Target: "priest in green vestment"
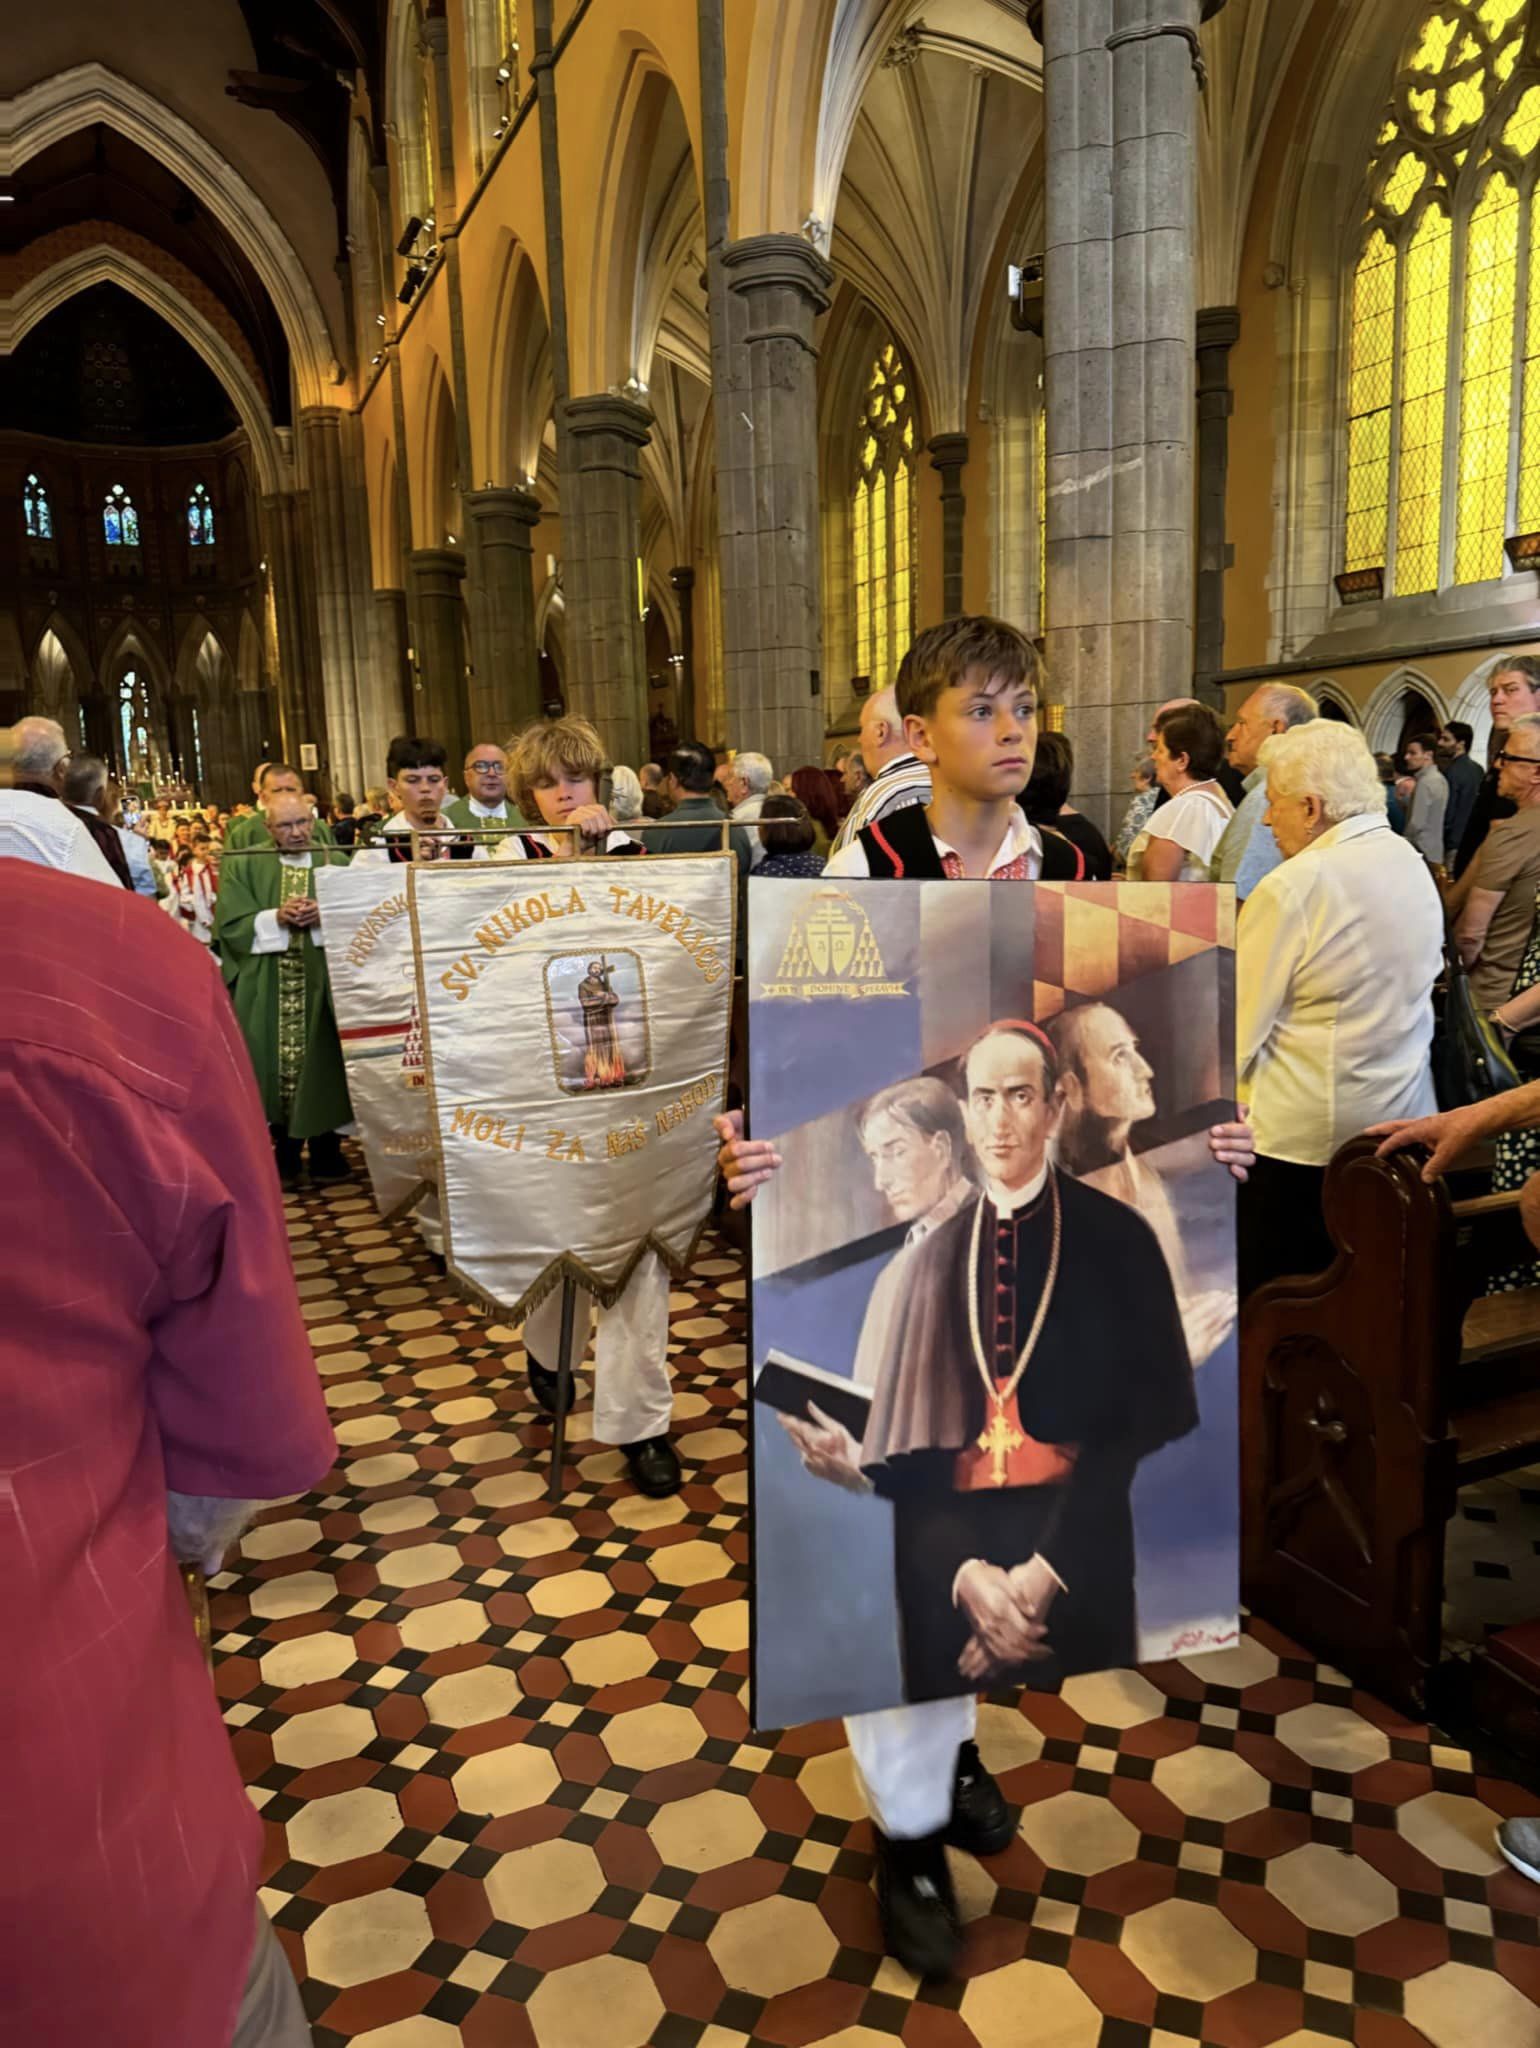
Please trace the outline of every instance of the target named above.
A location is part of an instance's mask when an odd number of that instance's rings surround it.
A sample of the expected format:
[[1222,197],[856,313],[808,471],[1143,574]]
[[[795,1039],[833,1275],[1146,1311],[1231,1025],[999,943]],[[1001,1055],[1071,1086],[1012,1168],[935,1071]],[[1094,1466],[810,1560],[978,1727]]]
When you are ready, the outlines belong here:
[[[224,841],[224,852],[269,844],[267,813],[272,802],[279,795],[304,793],[299,773],[283,762],[264,763],[256,778],[255,793],[259,809],[254,813],[233,820]],[[318,846],[331,847],[334,843],[331,831],[324,821],[316,819],[313,842]]]
[[338,1131],[353,1118],[331,997],[322,925],[312,877],[315,866],[347,863],[341,851],[314,845],[316,822],[307,798],[297,790],[270,797],[265,818],[271,852],[258,848],[223,860],[213,939],[257,1077],[283,1186],[296,1186],[307,1141],[311,1181],[323,1184],[347,1177]]
[[[508,758],[502,746],[482,741],[471,748],[464,761],[465,794],[444,807],[445,820],[463,830],[511,832],[525,828],[527,822],[507,792]],[[489,860],[499,842],[494,839],[475,840],[472,859]]]

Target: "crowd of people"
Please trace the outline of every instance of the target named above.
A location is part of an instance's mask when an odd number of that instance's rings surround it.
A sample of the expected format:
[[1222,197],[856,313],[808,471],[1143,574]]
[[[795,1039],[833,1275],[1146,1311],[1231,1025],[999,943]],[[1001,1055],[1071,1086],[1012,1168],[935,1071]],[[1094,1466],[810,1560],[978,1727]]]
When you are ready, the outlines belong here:
[[[826,767],[680,741],[665,761],[612,765],[593,726],[569,716],[469,749],[456,792],[444,746],[422,734],[393,740],[380,787],[318,804],[287,762],[257,764],[250,801],[231,807],[122,792],[106,763],[72,751],[57,724],[26,718],[6,736],[0,832],[17,1000],[4,1050],[40,1152],[73,1122],[71,1091],[89,1091],[103,1136],[72,1147],[68,1177],[11,1216],[21,1279],[9,1340],[30,1353],[45,1327],[80,1400],[30,1399],[11,1423],[18,1471],[45,1470],[62,1421],[103,1479],[68,1512],[41,1514],[61,1593],[48,1617],[14,1614],[15,1635],[63,1628],[81,1651],[74,1711],[113,1737],[74,1826],[17,1823],[62,1845],[38,1882],[85,1909],[68,1846],[96,1830],[102,1906],[129,1969],[158,1968],[188,2038],[231,2039],[231,2016],[266,2015],[253,2042],[303,2040],[294,1993],[260,1909],[251,1939],[257,1848],[180,1601],[177,1560],[213,1565],[257,1503],[314,1485],[335,1451],[287,1270],[278,1188],[346,1176],[352,1114],[329,991],[318,870],[358,861],[558,859],[731,848],[741,888],[783,876],[1230,883],[1238,899],[1237,1066],[1242,1107],[1209,1134],[1212,1160],[1240,1184],[1240,1290],[1330,1261],[1320,1184],[1338,1146],[1369,1127],[1433,1143],[1432,1172],[1481,1116],[1437,1116],[1430,1057],[1447,930],[1482,1004],[1516,1045],[1540,1018],[1540,662],[1517,656],[1492,675],[1493,758],[1481,771],[1467,726],[1415,738],[1388,764],[1302,690],[1270,682],[1251,692],[1229,723],[1192,698],[1159,707],[1114,837],[1073,805],[1073,734],[1037,730],[1042,674],[1033,643],[1001,621],[963,617],[921,633],[891,686],[865,699],[857,739]],[[876,1828],[878,1899],[889,1952],[927,1977],[956,1970],[962,1932],[947,1850],[992,1854],[1015,1824],[974,1743],[974,1702],[942,1698],[851,1719],[849,1738]],[[994,1100],[1038,1106],[1138,1210],[1154,1204],[1124,1121],[1096,1119],[1089,1078],[1099,1059],[1139,1060],[1125,1025],[1103,1004],[1049,1033],[1012,1023],[982,1051]],[[596,1311],[593,1435],[619,1448],[640,1492],[676,1493],[666,1267],[648,1252],[616,1306]],[[1046,1636],[1047,1558],[1021,1577],[972,1560],[952,1593],[976,1638],[1007,1662],[1036,1654]],[[61,1352],[44,1244],[101,1246],[89,1328]],[[741,1109],[718,1120],[722,1182],[741,1207],[782,1167],[774,1144],[746,1136]],[[554,1296],[524,1326],[530,1390],[547,1410],[559,1401]],[[1179,1298],[1187,1355],[1195,1363],[1229,1331],[1227,1305]],[[898,1138],[942,1147],[950,1105],[884,1103]],[[1526,1110],[1483,1115],[1525,1177],[1540,1158]],[[1004,1217],[1032,1198],[1025,1150],[990,1193]],[[85,1382],[131,1356],[132,1389],[104,1404]],[[812,1429],[798,1445],[810,1468],[839,1466],[844,1447]],[[213,1404],[198,1383],[212,1342],[228,1394]],[[123,1858],[153,1913],[121,1913]],[[126,1504],[107,1534],[85,1522],[97,1497]],[[154,1686],[124,1685],[128,1638]],[[230,1824],[212,1820],[210,1785],[229,1795]],[[112,1222],[159,1202],[130,1239]],[[80,1731],[39,1700],[31,1721]],[[103,959],[119,1000],[98,999]],[[191,1934],[205,1968],[182,1969]],[[595,1305],[578,1301],[580,1347]],[[147,1159],[154,1179],[120,1184]]]

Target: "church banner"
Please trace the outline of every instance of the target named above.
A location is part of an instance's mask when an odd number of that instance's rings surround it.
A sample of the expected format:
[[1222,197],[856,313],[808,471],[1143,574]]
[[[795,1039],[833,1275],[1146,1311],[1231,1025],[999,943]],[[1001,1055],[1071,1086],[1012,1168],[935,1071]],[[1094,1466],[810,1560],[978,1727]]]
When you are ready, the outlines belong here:
[[685,1270],[714,1200],[716,1139],[711,1124],[725,1097],[735,938],[736,864],[727,853],[412,866],[408,885],[432,1123],[439,1156],[446,1264],[471,1290],[517,1319],[568,1273],[609,1306],[649,1245],[676,1271]]
[[437,1171],[417,1023],[416,982],[404,867],[374,860],[317,870],[316,893],[321,910],[329,977],[350,1095],[379,1214],[387,1219],[410,1207]]
[[1233,891],[1210,885],[784,880],[750,884],[748,984],[752,1133],[775,1142],[784,1162],[752,1207],[753,1723],[761,1728],[1023,1685],[1218,1649],[1239,1639],[1239,1536],[1234,1181],[1208,1154],[1207,1129],[1234,1116]]

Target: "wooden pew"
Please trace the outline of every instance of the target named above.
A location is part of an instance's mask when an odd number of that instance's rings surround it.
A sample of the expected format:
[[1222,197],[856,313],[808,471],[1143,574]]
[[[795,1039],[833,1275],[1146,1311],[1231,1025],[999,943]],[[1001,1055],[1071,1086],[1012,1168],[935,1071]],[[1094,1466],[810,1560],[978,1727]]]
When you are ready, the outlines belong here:
[[1339,1152],[1327,1172],[1323,1209],[1338,1256],[1324,1274],[1275,1280],[1247,1302],[1241,1321],[1243,1584],[1251,1607],[1367,1688],[1418,1715],[1426,1713],[1428,1682],[1440,1658],[1445,1530],[1460,1486],[1540,1459],[1540,1288],[1482,1298],[1496,1236],[1503,1261],[1512,1255],[1518,1195],[1454,1197],[1447,1184],[1421,1181],[1421,1153],[1377,1159],[1373,1140],[1356,1139]]

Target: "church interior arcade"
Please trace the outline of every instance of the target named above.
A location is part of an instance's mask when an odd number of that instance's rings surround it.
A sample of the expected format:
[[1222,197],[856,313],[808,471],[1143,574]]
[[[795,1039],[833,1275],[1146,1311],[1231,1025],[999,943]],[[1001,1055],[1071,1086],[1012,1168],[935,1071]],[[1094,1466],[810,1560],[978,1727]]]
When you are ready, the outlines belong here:
[[[679,739],[768,756],[777,776],[832,760],[921,627],[969,610],[1010,620],[1045,654],[1048,726],[1074,738],[1074,801],[1111,835],[1157,703],[1195,695],[1229,717],[1263,680],[1297,683],[1381,755],[1464,720],[1486,762],[1489,679],[1504,656],[1540,653],[1540,0],[162,0],[155,12],[58,0],[20,10],[0,41],[0,724],[41,713],[135,789],[233,805],[262,761],[291,762],[320,801],[380,785],[393,735],[441,740],[456,791],[465,752],[569,711],[593,720],[614,765],[663,760]],[[320,2048],[995,2048],[1038,2037],[1058,2048],[1533,2048],[1540,2039],[1538,1895],[1491,1848],[1495,1823],[1540,1808],[1540,1776],[1378,1696],[1261,1619],[1224,1650],[983,1707],[982,1754],[1024,1819],[1006,1856],[971,1871],[964,1978],[923,1986],[881,1953],[866,1805],[838,1722],[768,1734],[747,1725],[747,1286],[741,1241],[713,1227],[667,1301],[683,1491],[643,1500],[575,1413],[569,1489],[550,1503],[520,1335],[463,1302],[413,1228],[346,1183],[286,1197],[298,1293],[342,1453],[327,1487],[268,1512],[211,1582],[214,1683],[266,1843],[261,1890]],[[1472,1631],[1539,1611],[1533,1470],[1482,1483],[1451,1528],[1448,1591]]]

